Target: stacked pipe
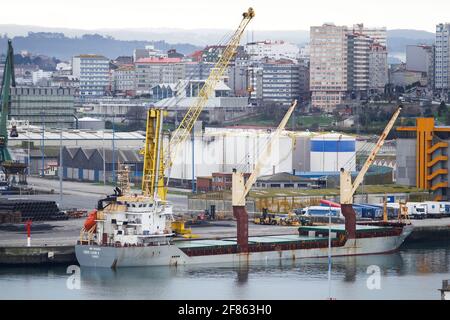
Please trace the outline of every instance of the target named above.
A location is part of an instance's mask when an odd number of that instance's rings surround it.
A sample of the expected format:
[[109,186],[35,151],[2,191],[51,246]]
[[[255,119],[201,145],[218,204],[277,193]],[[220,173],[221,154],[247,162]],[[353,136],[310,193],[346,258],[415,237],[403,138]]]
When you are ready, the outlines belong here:
[[63,220],[67,220],[68,217],[62,212],[58,208],[57,204],[53,201],[34,200],[24,199],[0,199],[0,212],[2,212],[10,214],[20,212],[22,222],[29,220],[36,221]]

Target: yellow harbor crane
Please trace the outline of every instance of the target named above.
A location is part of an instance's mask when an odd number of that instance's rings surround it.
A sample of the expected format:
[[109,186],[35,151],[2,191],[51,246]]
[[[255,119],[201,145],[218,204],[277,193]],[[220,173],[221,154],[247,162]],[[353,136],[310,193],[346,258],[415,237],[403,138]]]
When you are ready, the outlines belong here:
[[[208,100],[214,92],[215,88],[223,76],[230,62],[236,54],[243,33],[248,24],[255,15],[254,9],[250,8],[242,14],[242,19],[238,27],[230,39],[206,81],[199,92],[198,97],[194,103],[189,108],[178,127],[171,136],[167,150],[163,150],[163,138],[162,134],[163,124],[163,119],[166,111],[159,109],[150,109],[147,114],[146,137],[144,152],[144,162],[142,184],[142,191],[144,195],[151,196],[164,201],[167,193],[167,186],[173,159],[174,159],[180,146],[188,138],[193,127]],[[168,176],[165,184],[165,170],[168,170]]]
[[356,215],[352,207],[353,201],[353,196],[362,182],[367,171],[374,161],[377,154],[383,145],[388,135],[400,113],[402,108],[399,106],[392,116],[379,138],[375,146],[372,150],[356,178],[352,183],[351,172],[342,168],[340,171],[340,201],[342,213],[345,218],[345,227],[350,239],[355,239],[356,235]]

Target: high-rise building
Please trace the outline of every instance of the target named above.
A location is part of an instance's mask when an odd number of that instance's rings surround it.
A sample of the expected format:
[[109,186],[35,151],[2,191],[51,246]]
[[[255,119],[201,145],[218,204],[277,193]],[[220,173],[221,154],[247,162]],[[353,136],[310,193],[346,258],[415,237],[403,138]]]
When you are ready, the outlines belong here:
[[367,36],[374,40],[374,42],[386,47],[387,45],[387,31],[386,27],[365,27],[362,23],[360,24],[354,24],[352,29],[352,33],[362,34]]
[[351,33],[347,35],[348,37],[348,52],[347,65],[348,77],[347,82],[349,91],[358,96],[365,96],[369,88],[369,54],[373,43],[373,39],[366,35],[359,33]]
[[[354,25],[352,29],[345,26],[336,26],[332,24],[323,24],[325,25],[311,27],[310,34],[310,79],[311,101],[312,107],[319,108],[329,113],[349,95],[354,98],[367,96],[370,90],[381,88],[388,82],[387,73],[386,32],[386,28],[367,28],[362,24]],[[372,80],[370,70],[374,70],[379,73]],[[374,88],[373,82],[377,82]]]
[[448,91],[450,84],[450,47],[449,49],[450,41],[450,23],[442,24],[436,25],[435,53],[435,79],[434,84],[436,90],[444,91]]
[[[295,63],[289,60],[268,60],[253,65],[248,68],[250,95],[252,101],[257,104],[260,102],[270,102],[279,105],[290,105],[294,99],[298,99],[302,96],[308,95],[309,89],[309,75],[309,70],[302,64]],[[308,89],[308,92],[303,91]]]
[[79,79],[80,83],[80,88],[79,92],[81,96],[103,96],[106,92],[110,91],[110,80],[109,59],[101,55],[89,54],[85,54],[73,57],[72,64],[73,76]]
[[385,85],[389,82],[388,66],[387,57],[388,55],[386,47],[382,45],[377,43],[373,43],[370,47],[369,58],[369,89],[370,93],[379,93],[384,92]]
[[311,101],[312,107],[321,109],[325,111],[332,111],[337,104],[341,103],[345,96],[347,89],[347,61],[348,53],[347,26],[337,26],[333,24],[325,24],[321,26],[313,26],[310,30],[310,79]]
[[434,46],[430,45],[408,45],[406,49],[406,70],[411,71],[418,71],[427,73],[427,78],[428,88],[434,89],[434,55],[435,53]]

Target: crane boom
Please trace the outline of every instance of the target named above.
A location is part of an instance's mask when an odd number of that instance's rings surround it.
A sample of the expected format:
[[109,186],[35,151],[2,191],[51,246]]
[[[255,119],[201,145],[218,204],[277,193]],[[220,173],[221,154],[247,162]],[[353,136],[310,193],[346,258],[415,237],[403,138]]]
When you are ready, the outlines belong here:
[[0,164],[6,161],[11,161],[11,156],[8,150],[7,145],[8,138],[7,125],[8,111],[9,107],[10,91],[10,87],[15,85],[14,62],[13,63],[14,56],[12,44],[11,40],[8,40],[8,47],[4,69],[2,85],[1,94],[1,99],[0,132]]
[[297,100],[294,101],[281,121],[279,125],[271,137],[268,143],[260,154],[253,171],[247,180],[243,193],[241,197],[241,202],[244,201],[251,188],[260,174],[261,169],[262,165],[270,154],[273,142],[278,138],[285,127],[297,104]]
[[353,201],[353,196],[357,189],[361,183],[370,166],[374,161],[377,154],[383,145],[385,140],[393,126],[400,113],[402,108],[398,106],[398,109],[394,113],[378,140],[356,178],[352,184],[351,179],[351,174],[342,167],[340,175],[341,175],[340,196],[341,204],[351,204]]
[[189,136],[192,129],[200,114],[217,85],[223,76],[231,60],[235,55],[243,33],[248,24],[255,15],[254,9],[250,8],[243,15],[241,22],[228,43],[221,56],[215,65],[205,83],[199,92],[198,97],[193,105],[188,110],[178,127],[174,132],[170,140],[170,150],[165,153],[164,162],[165,168],[170,170],[174,158],[180,146]]

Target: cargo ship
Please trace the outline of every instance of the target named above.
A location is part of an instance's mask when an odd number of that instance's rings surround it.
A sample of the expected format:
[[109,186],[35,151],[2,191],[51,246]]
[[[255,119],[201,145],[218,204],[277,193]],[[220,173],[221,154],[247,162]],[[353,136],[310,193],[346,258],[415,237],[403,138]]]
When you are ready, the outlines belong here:
[[364,255],[391,252],[397,250],[413,229],[410,225],[399,223],[375,223],[357,224],[351,233],[348,229],[348,225],[316,226],[300,226],[297,234],[248,237],[248,218],[238,219],[237,238],[207,239],[177,239],[171,231],[170,225],[173,219],[172,206],[169,201],[161,201],[154,198],[141,195],[133,195],[125,181],[125,185],[116,188],[115,194],[99,201],[97,209],[89,214],[75,249],[77,260],[81,266],[110,268],[148,266],[173,266],[191,264],[220,263],[245,263],[256,261],[328,257],[329,249],[332,256]]
[[[189,264],[222,263],[245,263],[256,261],[327,257],[374,254],[396,251],[412,231],[412,226],[402,223],[392,223],[385,221],[378,223],[357,224],[355,212],[353,208],[353,196],[399,113],[401,108],[396,111],[353,183],[349,171],[341,167],[340,180],[340,205],[345,221],[345,225],[323,226],[303,226],[298,228],[298,234],[249,237],[248,230],[249,217],[246,208],[246,197],[260,173],[261,167],[272,147],[272,142],[278,137],[285,126],[297,103],[295,100],[269,140],[249,177],[244,180],[244,173],[233,170],[232,177],[232,207],[237,226],[236,238],[206,239],[188,240],[175,238],[171,230],[172,214],[172,206],[165,196],[164,179],[164,164],[158,159],[150,163],[157,169],[150,179],[143,179],[143,191],[152,190],[139,195],[130,193],[128,169],[120,170],[115,194],[99,201],[97,209],[91,213],[85,224],[75,249],[76,256],[81,266],[114,268],[121,267],[156,266],[173,266]],[[152,142],[162,134],[155,135],[148,129],[146,141]],[[162,150],[156,147],[153,154],[158,156],[145,155],[146,159],[158,158]],[[148,123],[157,123],[151,117],[153,113],[158,114],[158,110],[150,111]],[[155,181],[151,184],[146,184],[145,180]]]

